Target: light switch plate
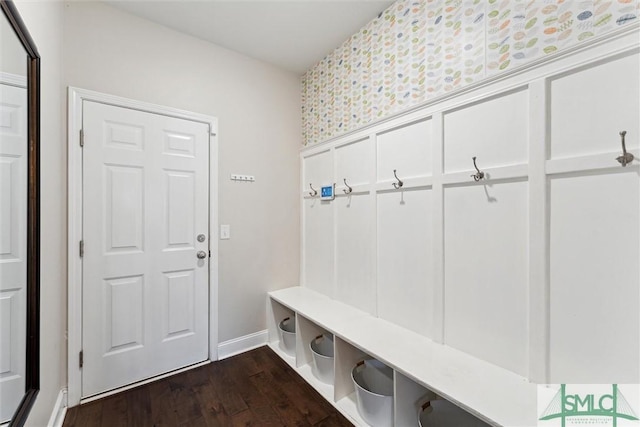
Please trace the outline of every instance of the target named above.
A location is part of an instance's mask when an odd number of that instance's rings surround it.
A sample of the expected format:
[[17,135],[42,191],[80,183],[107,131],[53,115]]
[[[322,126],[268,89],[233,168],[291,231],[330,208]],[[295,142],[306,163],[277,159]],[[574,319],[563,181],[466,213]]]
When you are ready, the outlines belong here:
[[230,239],[230,225],[220,225],[220,240],[225,240]]

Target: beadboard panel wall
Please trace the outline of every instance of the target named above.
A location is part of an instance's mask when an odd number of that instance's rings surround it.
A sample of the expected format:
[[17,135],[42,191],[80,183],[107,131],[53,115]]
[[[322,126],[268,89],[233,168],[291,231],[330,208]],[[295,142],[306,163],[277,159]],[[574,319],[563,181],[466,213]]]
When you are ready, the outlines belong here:
[[444,258],[445,262],[444,303],[445,343],[524,376],[527,376],[527,349],[528,233],[528,183],[520,179],[483,184],[457,185],[445,187],[444,206]]
[[[540,383],[640,383],[640,230],[640,121],[637,77],[640,73],[639,26],[585,47],[460,95],[450,97],[343,138],[301,150],[304,262],[300,284],[399,326]],[[336,200],[323,202],[309,189],[336,183]],[[621,131],[626,130],[626,147],[637,159],[623,167],[616,159],[622,154]]]
[[[551,101],[551,159],[599,154],[610,152],[609,136],[618,132],[640,115],[639,107],[636,95],[640,93],[640,81],[637,72],[640,66],[638,56],[622,56],[606,62],[593,64],[560,75],[548,82]],[[627,144],[637,145],[640,137],[637,133],[630,132],[627,136]],[[574,117],[581,117],[581,123],[575,124]],[[603,83],[596,85],[591,83],[595,81]],[[572,102],[565,102],[568,98]]]
[[[551,376],[568,383],[623,383],[640,378],[638,359],[639,352],[640,318],[638,311],[640,296],[638,261],[640,257],[639,247],[640,225],[640,189],[637,171],[625,169],[612,172],[562,174],[550,179],[550,274]],[[605,369],[598,369],[603,360],[611,362]]]
[[303,141],[305,145],[325,141],[481,81],[504,73],[546,56],[551,55],[638,21],[640,0],[398,0],[313,67],[302,78],[302,95]]
[[334,240],[334,213],[333,206],[327,202],[323,202],[318,199],[306,199],[303,208],[305,221],[303,230],[305,243],[303,247],[303,263],[305,283],[309,288],[334,298]]
[[431,218],[434,206],[432,190],[423,188],[412,188],[400,191],[380,191],[377,196],[377,225],[378,247],[377,274],[378,317],[385,319],[426,336],[431,336],[432,322],[428,305],[433,286],[431,278],[433,255]]
[[[403,178],[412,178],[432,175],[432,121],[428,118],[421,121],[389,130],[377,135],[377,182],[381,184],[392,182],[395,177],[393,171],[397,169]],[[407,152],[411,152],[411,156],[406,156]]]
[[335,261],[336,265],[336,298],[361,310],[371,314],[376,314],[376,294],[374,265],[375,257],[375,221],[373,201],[368,194],[359,193],[348,196],[340,195],[335,199],[336,229]]
[[469,164],[469,159],[476,156],[480,165],[486,168],[498,167],[526,163],[528,152],[527,132],[528,128],[528,87],[523,87],[516,90],[444,113],[444,164],[445,172],[456,172],[468,170]]

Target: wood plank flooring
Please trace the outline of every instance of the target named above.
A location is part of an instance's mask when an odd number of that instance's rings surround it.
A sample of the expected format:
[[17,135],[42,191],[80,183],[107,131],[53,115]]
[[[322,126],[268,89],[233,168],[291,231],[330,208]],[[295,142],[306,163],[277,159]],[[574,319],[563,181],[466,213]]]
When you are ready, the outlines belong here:
[[222,361],[216,362],[68,410],[63,427],[112,427],[129,426],[133,427],[214,426],[294,426],[339,427],[352,425],[270,349],[265,346]]

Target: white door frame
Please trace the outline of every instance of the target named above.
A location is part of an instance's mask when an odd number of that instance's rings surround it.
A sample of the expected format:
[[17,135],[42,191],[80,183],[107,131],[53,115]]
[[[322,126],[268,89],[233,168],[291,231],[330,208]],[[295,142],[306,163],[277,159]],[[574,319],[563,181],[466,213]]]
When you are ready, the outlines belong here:
[[81,400],[82,372],[79,365],[79,357],[82,341],[82,261],[79,255],[79,243],[82,238],[82,149],[80,145],[80,131],[82,127],[82,104],[85,100],[205,123],[210,126],[209,197],[209,215],[210,249],[212,253],[209,264],[209,359],[213,361],[218,359],[218,215],[218,123],[217,118],[210,116],[82,89],[69,87],[68,94],[68,250],[68,406],[77,406]]

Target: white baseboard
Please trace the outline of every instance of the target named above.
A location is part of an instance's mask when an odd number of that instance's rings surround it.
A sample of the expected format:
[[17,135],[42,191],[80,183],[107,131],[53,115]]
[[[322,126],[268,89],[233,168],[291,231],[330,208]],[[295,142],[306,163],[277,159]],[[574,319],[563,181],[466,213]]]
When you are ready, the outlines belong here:
[[265,345],[268,341],[268,330],[265,330],[223,342],[218,345],[218,355],[220,361],[227,358]]
[[47,424],[48,427],[62,427],[67,410],[67,389],[65,388],[60,390],[51,415],[49,420]]

